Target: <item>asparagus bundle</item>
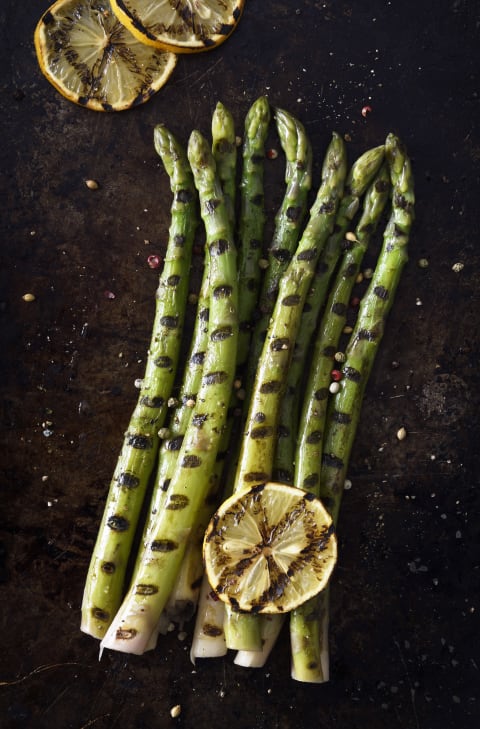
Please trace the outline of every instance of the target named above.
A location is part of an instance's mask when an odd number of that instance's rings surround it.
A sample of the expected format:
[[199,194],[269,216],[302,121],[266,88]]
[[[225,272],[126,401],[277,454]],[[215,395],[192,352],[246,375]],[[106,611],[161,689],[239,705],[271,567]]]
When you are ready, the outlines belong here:
[[[82,613],[82,629],[102,639],[101,647],[139,654],[155,646],[161,617],[185,602],[194,608],[200,584],[199,544],[218,492],[225,453],[230,452],[235,470],[227,476],[226,495],[264,484],[272,478],[295,484],[323,499],[336,525],[343,487],[366,386],[404,263],[413,214],[414,199],[410,160],[396,136],[358,158],[347,175],[345,143],[335,133],[325,155],[321,183],[304,228],[303,223],[311,180],[312,150],[301,123],[282,109],[274,114],[281,145],[287,158],[284,199],[276,217],[267,270],[260,267],[265,219],[263,196],[264,147],[272,115],[265,96],[254,102],[246,116],[240,196],[238,236],[240,244],[238,268],[234,242],[236,179],[236,149],[232,115],[218,103],[212,119],[212,150],[198,132],[191,133],[187,155],[163,125],[155,129],[155,145],[169,174],[174,198],[167,259],[159,284],[155,325],[144,382],[112,483],[87,582]],[[191,656],[225,655],[227,648],[239,648],[235,662],[244,666],[263,666],[286,616],[239,614],[219,603],[204,577]],[[328,680],[328,642],[329,588],[291,612],[292,678],[310,683]],[[391,213],[372,282],[363,301],[347,351],[338,395],[329,392],[333,356],[338,348],[351,291],[364,254],[386,204],[390,182],[392,187]],[[172,394],[187,292],[186,268],[197,222],[195,215],[197,192],[206,235],[205,266],[192,341],[181,381],[178,402],[165,429],[168,397]],[[160,431],[161,444],[153,496],[130,586],[121,603],[126,564],[146,487],[158,449]],[[239,441],[230,442],[232,407],[239,404],[233,390],[235,376],[247,367],[244,433]],[[362,214],[353,234],[346,235],[366,190]],[[311,350],[312,366],[305,388],[302,377]],[[310,351],[310,339],[318,323],[315,345]],[[168,368],[168,376],[159,383],[158,372]],[[303,403],[299,418],[293,394]],[[259,319],[252,335],[254,313]]]
[[198,203],[192,175],[183,149],[174,136],[162,126],[157,133],[157,149],[169,178],[173,197],[171,208],[171,223],[165,261],[156,294],[156,309],[146,367],[137,402],[124,437],[123,444],[110,486],[102,520],[91,560],[83,597],[81,631],[102,639],[121,602],[128,560],[134,535],[148,482],[155,463],[159,443],[158,432],[164,422],[177,368],[188,288],[189,272],[193,241],[198,220],[197,207]]
[[134,580],[102,643],[102,648],[110,648],[124,652],[143,653],[148,646],[173,587],[189,537],[196,525],[199,510],[208,492],[222,431],[225,425],[235,369],[238,332],[236,262],[236,253],[227,209],[212,154],[206,142],[199,132],[193,131],[188,146],[188,157],[200,199],[201,215],[205,226],[210,269],[210,312],[208,330],[208,341],[203,368],[202,381],[178,457],[178,464],[170,482],[164,507],[157,517],[137,568]]
[[[352,240],[344,240],[347,245],[334,281],[323,316],[317,330],[312,359],[313,365],[306,384],[297,438],[295,465],[295,483],[319,497],[322,449],[331,374],[345,322],[351,294],[362,260],[370,240],[376,229],[387,201],[390,189],[389,171],[384,164],[365,196],[363,211]],[[290,629],[292,664],[292,677],[300,681],[316,683],[328,680],[329,673],[328,648],[328,587],[324,591],[292,612],[290,619]]]

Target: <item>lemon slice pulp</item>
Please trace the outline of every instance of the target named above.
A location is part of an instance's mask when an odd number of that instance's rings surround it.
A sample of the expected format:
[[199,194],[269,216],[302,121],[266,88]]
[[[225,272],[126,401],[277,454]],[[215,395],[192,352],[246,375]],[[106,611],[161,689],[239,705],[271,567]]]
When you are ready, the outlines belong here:
[[332,520],[321,501],[303,490],[280,483],[267,483],[231,496],[219,508],[210,522],[204,538],[204,558],[207,577],[212,587],[220,599],[236,610],[263,613],[280,613],[292,610],[322,590],[326,585],[336,562],[337,546]]
[[46,78],[68,99],[85,107],[99,111],[115,111],[127,109],[145,102],[164,85],[175,67],[176,55],[144,45],[122,25],[112,11],[109,0],[58,0],[42,16],[35,30],[34,41],[39,65]]
[[235,28],[243,10],[244,0],[170,0],[112,0],[112,7],[119,20],[140,40],[144,43],[178,53],[189,53],[207,50],[217,46],[225,40]]

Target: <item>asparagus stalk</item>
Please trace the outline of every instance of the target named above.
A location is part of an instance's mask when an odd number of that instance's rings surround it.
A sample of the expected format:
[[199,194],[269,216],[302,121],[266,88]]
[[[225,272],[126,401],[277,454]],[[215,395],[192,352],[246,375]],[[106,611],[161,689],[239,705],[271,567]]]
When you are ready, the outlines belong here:
[[[203,362],[208,341],[209,295],[210,291],[209,272],[209,259],[208,254],[205,258],[204,273],[199,297],[197,313],[188,363],[184,373],[180,394],[180,403],[171,420],[169,437],[162,445],[160,453],[159,475],[157,480],[160,484],[164,495],[176,467],[178,454],[191,414],[201,381]],[[212,486],[210,493],[202,506],[199,522],[198,533],[188,544],[179,575],[166,609],[171,619],[184,620],[193,615],[198,600],[203,571],[202,554],[201,550],[203,534],[216,504],[216,493],[219,489],[219,480],[223,467],[226,445],[231,428],[229,425],[223,436],[224,443],[220,447],[215,466],[215,478],[212,474]],[[234,228],[235,214],[237,150],[234,121],[231,112],[222,104],[218,102],[213,113],[211,126],[212,138],[212,152],[223,193],[231,228]],[[154,515],[162,506],[155,503],[151,511]]]
[[[280,282],[279,293],[261,355],[251,397],[233,490],[240,490],[269,481],[271,477],[280,404],[293,349],[298,332],[303,305],[319,254],[333,227],[339,201],[342,196],[346,173],[346,151],[342,138],[335,132],[327,150],[322,170],[322,180],[306,226],[293,258]],[[239,650],[251,650],[252,627],[256,616],[237,614],[227,611],[225,625],[228,644],[230,648],[229,635],[235,636],[233,647]]]
[[271,477],[280,403],[286,384],[286,378],[299,329],[303,306],[319,255],[333,227],[339,202],[342,196],[346,172],[346,157],[345,146],[340,136],[335,133],[328,147],[322,170],[322,180],[305,229],[292,260],[280,282],[279,293],[258,365],[253,391],[250,400],[245,433],[242,444],[234,489],[239,490],[269,481]]
[[298,418],[299,401],[298,397],[300,380],[305,370],[305,361],[312,336],[327,295],[331,278],[340,256],[345,234],[358,210],[360,199],[378,171],[384,159],[384,145],[365,151],[353,164],[346,179],[344,194],[340,203],[334,229],[319,257],[314,277],[305,300],[300,329],[288,374],[287,385],[280,409],[280,422],[278,444],[275,457],[274,474],[275,479],[288,483],[293,483],[294,445],[295,439],[290,437],[291,432],[296,433]]
[[384,233],[383,245],[369,287],[361,303],[357,320],[346,353],[346,360],[342,367],[343,375],[340,391],[333,399],[328,413],[320,479],[320,495],[335,521],[337,521],[349,459],[359,419],[364,392],[384,332],[386,319],[394,300],[403,268],[408,259],[407,247],[414,217],[414,185],[410,159],[401,141],[393,134],[388,134],[385,147],[392,188],[392,211]]
[[242,156],[243,160],[240,184],[240,207],[238,236],[239,240],[239,259],[238,263],[239,281],[239,338],[238,347],[241,360],[246,359],[249,348],[252,326],[252,318],[257,306],[261,275],[259,263],[262,253],[265,221],[264,198],[264,174],[265,142],[267,137],[271,115],[268,100],[263,95],[253,103],[246,115]]
[[260,356],[270,319],[278,294],[279,282],[290,262],[299,240],[307,209],[307,201],[312,182],[312,148],[304,128],[300,121],[283,109],[276,108],[274,115],[279,140],[286,157],[285,178],[286,189],[282,202],[276,214],[274,231],[269,248],[268,263],[262,284],[259,303],[259,317],[255,325],[250,355],[249,381],[254,379],[256,364]]
[[189,136],[188,157],[200,199],[201,216],[205,224],[207,247],[210,258],[210,283],[211,289],[208,345],[205,356],[202,381],[178,458],[178,464],[170,483],[165,504],[150,535],[149,543],[144,546],[144,557],[137,571],[135,580],[102,643],[102,647],[139,654],[144,652],[174,585],[188,540],[197,523],[199,509],[208,492],[221,436],[225,425],[235,368],[238,334],[236,253],[227,209],[211,152],[206,141],[197,130]]
[[[358,317],[347,349],[340,392],[332,398],[328,408],[320,475],[320,495],[337,525],[341,500],[351,452],[359,420],[364,393],[383,334],[388,313],[392,305],[404,266],[408,258],[407,247],[414,216],[414,186],[410,160],[403,145],[395,135],[391,134],[387,137],[385,148],[392,189],[392,210],[384,234],[383,246],[378,258],[374,274],[360,308]],[[305,629],[309,616],[307,607],[295,630],[296,637],[292,642],[293,659],[292,676],[298,680],[324,681],[329,679],[328,641],[329,589],[320,594],[317,604],[310,608],[313,628]],[[320,659],[322,665],[316,676],[314,666],[309,666],[310,662],[315,663]],[[320,656],[317,649],[312,651],[313,644],[320,645]],[[313,630],[319,630],[320,636],[313,635]]]
[[130,550],[147,486],[158,451],[158,432],[166,419],[168,399],[171,393],[177,368],[186,302],[192,246],[198,221],[197,208],[198,200],[186,154],[176,138],[163,126],[157,133],[157,149],[169,178],[173,197],[171,208],[171,222],[164,267],[157,288],[155,315],[145,371],[137,403],[130,419],[110,486],[102,519],[87,575],[82,605],[81,630],[97,638],[103,637],[121,602]]
[[[366,250],[380,220],[389,196],[390,184],[388,167],[384,164],[365,196],[362,214],[352,239],[348,242],[340,263],[317,334],[313,351],[313,363],[306,385],[296,447],[295,468],[295,483],[316,496],[320,496],[320,476],[323,436],[332,367],[344,326],[351,293]],[[320,683],[329,679],[328,633],[329,605],[329,588],[292,612],[290,618],[290,632],[292,663],[292,678],[303,682]]]

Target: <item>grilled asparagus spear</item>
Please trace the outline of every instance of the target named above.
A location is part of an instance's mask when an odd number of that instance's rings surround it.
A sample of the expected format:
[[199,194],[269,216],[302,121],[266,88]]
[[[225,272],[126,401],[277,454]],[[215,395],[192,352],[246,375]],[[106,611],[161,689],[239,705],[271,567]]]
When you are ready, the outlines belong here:
[[206,232],[207,248],[210,258],[210,299],[209,338],[205,356],[202,381],[178,458],[178,464],[170,483],[165,504],[144,548],[144,557],[137,569],[135,578],[121,607],[102,642],[102,646],[125,652],[144,653],[174,585],[189,536],[195,528],[199,510],[208,492],[222,433],[225,426],[235,369],[238,334],[236,253],[227,209],[210,148],[199,132],[193,131],[188,146],[188,157],[200,199],[200,209]]
[[186,154],[177,140],[164,126],[156,131],[156,149],[169,176],[173,199],[171,207],[171,222],[164,266],[156,294],[156,310],[145,372],[137,402],[126,431],[122,447],[110,486],[108,496],[86,580],[82,606],[81,630],[97,638],[103,637],[121,602],[126,570],[133,538],[146,489],[158,450],[158,432],[164,423],[177,367],[187,294],[192,245],[198,221],[198,199]]

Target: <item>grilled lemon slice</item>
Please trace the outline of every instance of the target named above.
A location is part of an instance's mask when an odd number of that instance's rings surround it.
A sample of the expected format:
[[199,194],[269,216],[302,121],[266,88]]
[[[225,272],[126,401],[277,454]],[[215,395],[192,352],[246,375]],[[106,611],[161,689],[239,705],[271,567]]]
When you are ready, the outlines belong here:
[[138,39],[147,44],[177,53],[189,53],[208,50],[217,46],[227,38],[235,28],[240,18],[244,4],[244,0],[173,0],[112,0],[112,8],[119,19]]
[[223,503],[211,520],[204,539],[204,557],[206,573],[210,584],[221,600],[240,611],[264,613],[281,613],[290,611],[321,591],[326,585],[336,562],[337,546],[331,517],[318,499],[303,490],[278,483],[267,483],[232,496]]
[[43,73],[56,89],[73,102],[98,111],[117,111],[127,109],[145,102],[164,85],[175,67],[177,55],[144,45],[123,26],[112,11],[108,0],[58,0],[42,16],[35,30],[34,39],[38,62]]

